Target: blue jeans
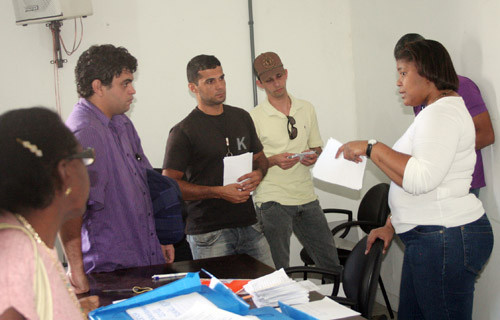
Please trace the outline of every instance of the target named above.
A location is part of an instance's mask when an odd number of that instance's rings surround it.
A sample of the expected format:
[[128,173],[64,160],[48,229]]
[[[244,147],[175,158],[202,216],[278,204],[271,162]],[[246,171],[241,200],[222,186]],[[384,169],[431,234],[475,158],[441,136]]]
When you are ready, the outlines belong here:
[[475,279],[490,256],[493,246],[493,232],[486,214],[479,219],[471,223],[459,227],[446,228],[442,226],[420,226],[399,235],[405,246],[398,315],[398,319],[448,319],[453,320],[472,319],[472,311]]
[[237,254],[247,254],[255,258],[265,264],[272,266],[272,262],[268,243],[263,235],[258,223],[252,226],[237,228],[228,228],[202,234],[190,235],[186,235],[191,248],[193,259],[199,259]]
[[257,207],[257,212],[265,236],[269,244],[276,269],[289,267],[290,243],[290,239],[292,231],[297,237],[315,263],[316,266],[333,270],[341,271],[342,267],[340,265],[334,241],[326,219],[317,199],[314,201],[303,205],[293,206],[282,205],[272,201],[263,203]]

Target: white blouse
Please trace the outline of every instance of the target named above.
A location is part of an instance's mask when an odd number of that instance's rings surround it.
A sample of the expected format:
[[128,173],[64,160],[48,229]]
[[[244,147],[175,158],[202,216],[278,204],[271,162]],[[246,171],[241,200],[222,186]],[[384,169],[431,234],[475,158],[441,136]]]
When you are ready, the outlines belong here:
[[392,182],[389,194],[389,201],[393,217],[391,221],[397,233],[403,233],[419,225],[439,225],[447,227],[453,227],[473,222],[484,214],[484,209],[480,200],[469,192],[473,172],[476,159],[475,146],[475,128],[471,117],[461,97],[443,97],[421,111],[407,130],[394,146],[394,150],[411,155],[404,172],[402,188]]

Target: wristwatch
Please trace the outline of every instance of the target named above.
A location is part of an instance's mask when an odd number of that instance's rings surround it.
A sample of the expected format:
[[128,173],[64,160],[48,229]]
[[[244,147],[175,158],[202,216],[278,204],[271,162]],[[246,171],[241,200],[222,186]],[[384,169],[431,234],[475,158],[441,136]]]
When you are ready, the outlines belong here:
[[368,139],[368,146],[367,144],[366,154],[367,158],[370,158],[371,152],[373,147],[378,141],[374,139],[370,139],[369,141]]

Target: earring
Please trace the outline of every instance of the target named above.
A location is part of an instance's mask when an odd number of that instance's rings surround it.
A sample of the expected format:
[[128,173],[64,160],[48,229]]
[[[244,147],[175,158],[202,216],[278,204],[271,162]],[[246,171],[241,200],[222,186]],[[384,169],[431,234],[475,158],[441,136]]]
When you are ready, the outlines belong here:
[[65,190],[65,195],[66,197],[70,195],[72,191],[72,189],[73,188],[69,187]]

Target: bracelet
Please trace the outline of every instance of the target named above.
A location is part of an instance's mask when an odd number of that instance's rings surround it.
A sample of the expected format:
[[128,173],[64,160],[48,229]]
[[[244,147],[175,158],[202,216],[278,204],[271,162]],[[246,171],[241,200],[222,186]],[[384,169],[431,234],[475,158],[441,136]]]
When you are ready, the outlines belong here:
[[373,146],[377,143],[377,140],[373,139],[369,139],[371,140],[368,140],[367,148],[365,153],[368,159],[369,158],[370,158]]
[[367,146],[366,153],[365,151],[367,158],[370,158],[371,153],[373,145],[374,144],[368,144]]

